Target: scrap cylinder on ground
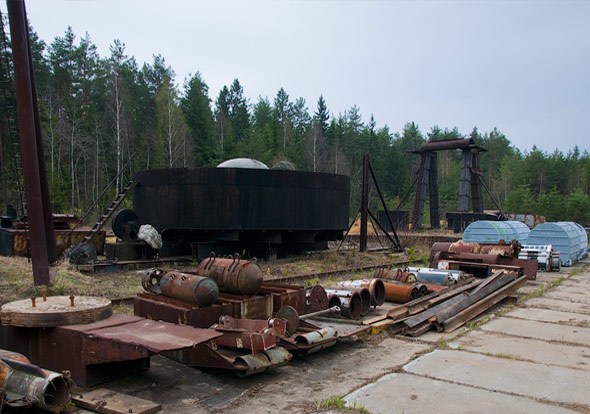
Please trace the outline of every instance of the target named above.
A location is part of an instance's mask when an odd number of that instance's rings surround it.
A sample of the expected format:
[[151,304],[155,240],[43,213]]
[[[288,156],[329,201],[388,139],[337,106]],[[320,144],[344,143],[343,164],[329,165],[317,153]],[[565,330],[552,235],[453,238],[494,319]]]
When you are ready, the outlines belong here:
[[356,288],[367,288],[370,294],[370,301],[371,305],[375,306],[379,306],[383,304],[385,300],[385,289],[384,284],[382,280],[378,278],[371,279],[366,279],[343,281],[338,283],[338,286]]
[[[330,299],[329,304],[330,307],[334,306],[338,306],[341,308],[341,315],[351,319],[359,319],[362,313],[362,298],[358,291],[339,289],[325,288],[326,292]],[[340,305],[338,305],[336,297],[340,300]]]
[[374,278],[378,278],[394,280],[406,283],[416,282],[416,276],[413,272],[407,271],[401,269],[397,269],[377,268],[373,276]]
[[389,301],[399,303],[406,303],[419,297],[427,293],[427,289],[423,284],[415,283],[411,284],[407,284],[399,282],[391,281],[386,281],[384,285],[385,285],[386,295],[386,300]]
[[218,258],[212,255],[211,257],[202,261],[199,266],[196,272],[199,275],[208,277],[214,280],[217,284],[221,292],[231,293],[245,295],[255,295],[261,288],[263,281],[263,274],[261,269],[254,261],[248,260],[242,260],[236,256],[233,258]]

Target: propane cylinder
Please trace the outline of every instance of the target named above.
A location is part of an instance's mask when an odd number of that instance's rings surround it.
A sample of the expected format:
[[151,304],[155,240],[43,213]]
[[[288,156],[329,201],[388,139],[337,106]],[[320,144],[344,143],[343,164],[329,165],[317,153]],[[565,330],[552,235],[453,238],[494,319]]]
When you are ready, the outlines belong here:
[[174,298],[197,304],[201,306],[209,306],[213,304],[217,301],[219,294],[219,289],[216,283],[213,279],[196,275],[175,271],[171,271],[162,276],[160,283],[160,288],[163,295]]
[[261,287],[263,282],[263,274],[261,269],[254,261],[248,260],[240,260],[239,255],[236,255],[232,258],[217,258],[213,253],[212,256],[202,261],[199,266],[196,273],[201,276],[205,276],[215,280],[221,292],[231,293],[245,295],[255,295]]

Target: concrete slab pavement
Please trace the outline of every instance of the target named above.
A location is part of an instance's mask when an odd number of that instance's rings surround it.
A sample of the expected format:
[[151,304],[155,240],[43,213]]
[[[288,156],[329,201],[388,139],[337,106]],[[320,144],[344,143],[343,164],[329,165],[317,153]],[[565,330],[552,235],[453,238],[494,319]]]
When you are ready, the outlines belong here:
[[590,347],[557,344],[528,338],[520,338],[496,332],[485,332],[477,329],[459,338],[455,341],[449,342],[448,346],[453,349],[465,350],[489,355],[535,362],[542,364],[560,366],[590,371]]
[[590,315],[580,314],[573,312],[532,308],[526,307],[528,308],[518,308],[507,313],[503,316],[522,319],[531,320],[576,326],[590,327]]
[[394,373],[385,376],[373,383],[344,397],[349,407],[361,406],[373,414],[411,413],[416,414],[472,414],[485,413],[520,414],[524,413],[547,414],[561,414],[576,412],[566,408],[540,402],[526,398],[506,394],[404,373]]
[[526,302],[526,306],[530,308],[550,309],[567,312],[572,312],[580,314],[590,315],[590,304],[586,304],[577,302],[573,302],[566,300],[554,299],[546,297],[536,298],[531,299]]
[[415,360],[404,366],[404,371],[431,378],[510,394],[530,397],[548,402],[580,405],[590,411],[590,374],[586,371],[495,357],[470,352],[449,350],[436,350]]

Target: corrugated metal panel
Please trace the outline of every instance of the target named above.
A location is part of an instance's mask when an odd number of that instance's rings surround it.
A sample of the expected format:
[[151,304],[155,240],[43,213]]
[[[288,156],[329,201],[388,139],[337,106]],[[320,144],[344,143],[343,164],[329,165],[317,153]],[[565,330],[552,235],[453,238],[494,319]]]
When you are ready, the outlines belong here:
[[493,221],[482,220],[471,223],[465,230],[462,239],[466,242],[470,242],[492,244],[497,244],[501,239],[509,243],[513,240],[516,240],[523,244],[527,243],[527,240],[530,230],[527,225],[519,221]]
[[530,232],[527,244],[533,244],[545,245],[550,244],[560,253],[561,261],[563,266],[570,266],[577,262],[583,254],[582,251],[587,249],[587,238],[586,241],[586,247],[583,247],[581,241],[581,234],[578,226],[571,222],[553,222],[549,223],[544,223],[537,226]]
[[580,256],[579,258],[580,260],[588,256],[588,235],[585,229],[580,224],[573,222],[572,223],[576,228],[579,234],[580,238]]

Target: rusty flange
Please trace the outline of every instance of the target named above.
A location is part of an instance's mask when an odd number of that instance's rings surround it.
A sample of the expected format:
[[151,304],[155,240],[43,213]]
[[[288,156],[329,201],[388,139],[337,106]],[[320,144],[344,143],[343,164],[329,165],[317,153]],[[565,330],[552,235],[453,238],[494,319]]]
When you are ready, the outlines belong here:
[[23,327],[52,327],[75,324],[83,324],[106,319],[112,315],[111,301],[105,298],[85,296],[51,296],[42,298],[34,298],[7,303],[0,308],[0,324]]

